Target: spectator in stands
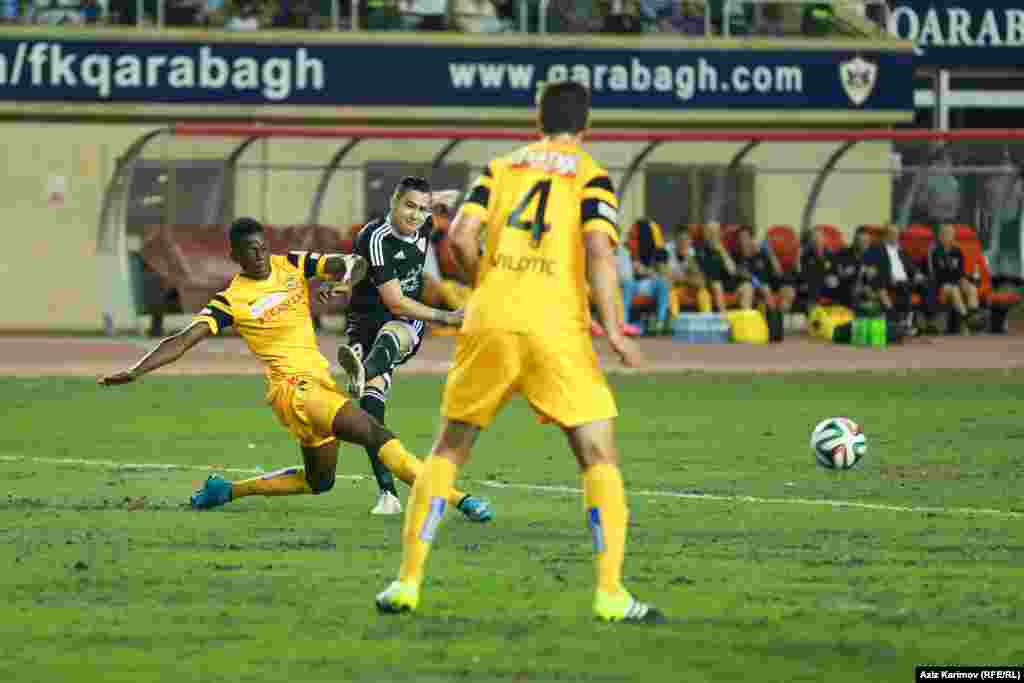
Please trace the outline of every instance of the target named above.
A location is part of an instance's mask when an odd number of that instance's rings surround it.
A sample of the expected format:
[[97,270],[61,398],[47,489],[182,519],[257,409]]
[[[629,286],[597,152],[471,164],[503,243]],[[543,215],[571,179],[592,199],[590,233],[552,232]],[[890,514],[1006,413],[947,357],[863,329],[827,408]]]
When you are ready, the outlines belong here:
[[676,32],[688,36],[704,36],[710,27],[706,26],[705,17],[705,11],[703,5],[695,0],[683,0],[679,3],[672,2],[673,7],[670,15],[659,17],[658,24],[660,30]]
[[945,302],[952,306],[967,324],[962,330],[965,334],[971,330],[978,331],[985,328],[986,321],[979,307],[979,298],[977,286],[968,276],[965,270],[965,258],[960,248],[955,243],[955,227],[947,224],[940,229],[938,242],[930,249],[928,260],[928,270],[934,289],[936,300]]
[[0,0],[0,24],[17,24],[22,22],[21,0]]
[[655,298],[656,312],[655,319],[646,331],[650,334],[666,334],[669,329],[670,295],[670,285],[667,276],[668,253],[660,225],[649,218],[640,218],[632,225],[627,242],[632,268],[632,278],[622,281],[624,297],[624,319],[626,323],[634,323],[631,314],[634,297],[646,296]]
[[916,268],[912,259],[898,244],[899,231],[896,225],[888,225],[885,231],[882,243],[871,247],[866,252],[864,257],[865,271],[868,284],[874,291],[888,320],[902,325],[908,336],[916,336],[919,332],[913,321],[912,296],[916,291],[926,299],[930,294],[926,275]]
[[738,246],[738,255],[736,259],[737,270],[739,277],[750,282],[757,300],[765,305],[766,310],[771,314],[775,313],[784,314],[791,310],[796,294],[795,288],[790,284],[784,282],[782,269],[768,242],[764,241],[759,245],[754,236],[753,227],[744,224],[737,232]]
[[681,225],[677,229],[674,241],[666,246],[668,253],[668,274],[672,287],[670,294],[670,315],[673,319],[681,313],[683,300],[696,301],[698,312],[707,313],[712,311],[712,298],[696,260],[696,252],[686,225]]
[[696,259],[703,277],[711,292],[715,309],[721,313],[725,313],[727,309],[726,294],[735,293],[739,307],[745,309],[751,308],[753,303],[753,287],[749,281],[743,281],[738,275],[736,264],[722,242],[719,226],[713,223],[704,226],[704,242],[696,251]]
[[451,17],[451,23],[456,30],[466,33],[498,33],[506,30],[506,25],[498,16],[497,9],[491,0],[452,0],[450,5]]
[[574,0],[552,0],[548,6],[547,23],[547,29],[549,33],[595,33],[601,31],[603,20],[596,2],[578,2]]
[[399,9],[402,15],[403,24],[406,29],[425,31],[444,31],[448,29],[447,21],[448,5],[447,0],[399,0]]
[[223,12],[224,20],[223,29],[230,31],[237,31],[241,32],[252,31],[271,26],[278,9],[277,4],[271,0],[226,0]]
[[29,9],[29,22],[36,24],[59,25],[83,25],[87,23],[87,2],[65,2],[61,0],[33,0]]
[[319,3],[314,3],[314,0],[292,0],[287,2],[282,2],[279,10],[273,20],[273,27],[286,29],[315,30],[330,27],[330,17],[331,9],[329,4]]
[[165,25],[173,27],[187,27],[201,25],[200,15],[206,3],[202,0],[164,0],[164,19]]
[[643,32],[640,8],[637,0],[612,0],[609,11],[604,18],[601,32],[617,34],[633,34]]

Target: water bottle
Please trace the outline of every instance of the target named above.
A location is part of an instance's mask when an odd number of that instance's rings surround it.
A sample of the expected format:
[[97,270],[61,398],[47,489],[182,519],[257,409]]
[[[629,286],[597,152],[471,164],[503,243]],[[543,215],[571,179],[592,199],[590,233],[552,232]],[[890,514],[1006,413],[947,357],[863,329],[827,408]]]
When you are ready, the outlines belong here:
[[886,320],[883,318],[872,318],[867,321],[869,325],[868,341],[871,347],[883,349],[886,348],[887,340],[887,331]]
[[853,345],[863,347],[868,345],[869,341],[869,320],[862,318],[855,318],[853,321],[852,339]]

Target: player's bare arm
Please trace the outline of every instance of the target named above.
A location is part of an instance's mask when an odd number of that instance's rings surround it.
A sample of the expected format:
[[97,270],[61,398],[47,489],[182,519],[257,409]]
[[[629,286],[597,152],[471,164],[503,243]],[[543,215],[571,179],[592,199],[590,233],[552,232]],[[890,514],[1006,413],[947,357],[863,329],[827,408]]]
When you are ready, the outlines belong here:
[[111,386],[129,383],[152,371],[177,361],[190,349],[207,337],[212,336],[213,332],[207,324],[201,321],[197,321],[177,334],[165,338],[135,364],[128,369],[98,378],[98,385]]
[[480,256],[480,235],[483,225],[482,219],[460,209],[449,231],[453,255],[457,264],[462,270],[467,282],[476,282]]
[[322,283],[317,292],[317,297],[320,302],[325,304],[330,303],[332,298],[348,295],[353,287],[365,277],[368,271],[369,265],[365,258],[356,254],[333,253],[325,255],[324,260],[323,272],[326,282]]
[[381,299],[392,314],[397,317],[417,319],[422,321],[447,325],[460,325],[463,319],[463,311],[445,311],[431,307],[405,295],[398,280],[393,278],[378,287]]
[[595,304],[602,323],[607,331],[608,342],[627,367],[638,367],[643,361],[643,357],[635,343],[622,333],[622,322],[619,318],[616,297],[621,296],[612,240],[607,234],[596,232],[585,232],[584,237],[587,277]]

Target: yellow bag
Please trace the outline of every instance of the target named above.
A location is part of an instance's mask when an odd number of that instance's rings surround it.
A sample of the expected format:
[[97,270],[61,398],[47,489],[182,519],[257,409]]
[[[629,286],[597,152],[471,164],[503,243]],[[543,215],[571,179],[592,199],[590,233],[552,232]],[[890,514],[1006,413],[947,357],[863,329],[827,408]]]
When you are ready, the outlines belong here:
[[852,310],[843,306],[835,305],[831,306],[818,306],[811,313],[808,323],[808,329],[811,335],[828,341],[832,341],[834,330],[837,326],[852,322],[856,316]]
[[767,344],[769,340],[769,329],[765,318],[759,311],[750,309],[727,311],[726,315],[730,324],[733,340],[736,342],[752,344]]

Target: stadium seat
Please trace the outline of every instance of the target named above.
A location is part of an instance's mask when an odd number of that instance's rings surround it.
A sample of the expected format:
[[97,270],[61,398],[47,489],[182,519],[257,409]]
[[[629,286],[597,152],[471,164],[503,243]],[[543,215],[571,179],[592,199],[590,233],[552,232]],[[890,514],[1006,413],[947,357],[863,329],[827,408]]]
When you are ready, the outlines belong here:
[[767,232],[766,238],[770,247],[776,256],[785,273],[790,273],[795,270],[800,254],[800,242],[795,232],[789,225],[774,225]]
[[1016,291],[997,291],[993,289],[992,276],[988,260],[983,252],[980,240],[972,227],[964,225],[957,225],[955,240],[964,254],[965,270],[969,278],[977,283],[980,303],[990,311],[991,331],[1001,333],[1006,331],[1006,319],[1010,310],[1021,302],[1023,297]]
[[930,227],[925,225],[910,225],[901,232],[899,240],[899,245],[919,267],[926,264],[930,250],[935,240],[934,233]]
[[814,227],[821,231],[824,237],[826,249],[830,251],[836,251],[846,246],[846,241],[842,231],[835,226],[826,224],[820,224]]

